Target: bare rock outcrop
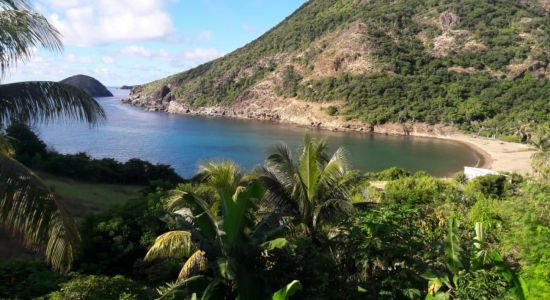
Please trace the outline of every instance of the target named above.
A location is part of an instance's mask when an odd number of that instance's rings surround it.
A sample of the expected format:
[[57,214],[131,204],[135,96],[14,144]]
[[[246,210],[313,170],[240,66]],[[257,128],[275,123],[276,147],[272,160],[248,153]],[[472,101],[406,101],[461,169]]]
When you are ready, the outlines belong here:
[[460,17],[452,12],[446,11],[440,15],[439,20],[439,25],[441,30],[446,31],[453,29],[454,27],[460,23]]

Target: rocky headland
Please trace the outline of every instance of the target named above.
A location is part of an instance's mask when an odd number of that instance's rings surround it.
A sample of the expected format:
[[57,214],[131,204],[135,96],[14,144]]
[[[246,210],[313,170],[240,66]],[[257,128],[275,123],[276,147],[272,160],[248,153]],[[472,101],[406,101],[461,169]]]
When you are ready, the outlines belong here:
[[112,97],[113,95],[103,84],[96,79],[92,77],[85,75],[80,74],[80,75],[71,76],[59,82],[74,86],[82,90],[92,97]]

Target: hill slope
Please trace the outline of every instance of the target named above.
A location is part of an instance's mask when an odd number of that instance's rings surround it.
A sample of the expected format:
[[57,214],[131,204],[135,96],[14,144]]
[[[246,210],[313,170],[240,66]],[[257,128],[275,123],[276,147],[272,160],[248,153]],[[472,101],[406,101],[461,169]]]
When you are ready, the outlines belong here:
[[324,127],[340,126],[353,129],[371,130],[378,124],[419,122],[431,124],[440,123],[454,125],[464,130],[523,140],[528,139],[525,124],[535,124],[550,121],[550,0],[466,0],[462,1],[380,0],[310,0],[289,17],[255,41],[223,57],[190,70],[133,89],[128,102],[155,110],[249,118],[270,119]]
[[83,75],[77,75],[66,78],[60,82],[74,86],[83,90],[89,95],[93,97],[110,97],[114,95],[100,82],[94,78],[89,76]]

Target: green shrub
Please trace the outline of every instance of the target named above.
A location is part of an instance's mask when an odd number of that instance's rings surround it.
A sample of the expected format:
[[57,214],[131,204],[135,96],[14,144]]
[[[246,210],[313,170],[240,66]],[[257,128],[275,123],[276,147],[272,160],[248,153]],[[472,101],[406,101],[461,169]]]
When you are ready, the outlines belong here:
[[333,106],[328,106],[326,109],[326,113],[331,116],[334,116],[338,114],[338,112],[339,112],[337,107]]
[[454,173],[453,179],[458,183],[465,184],[467,182],[467,178],[463,171],[459,172],[458,171],[455,175]]
[[114,300],[125,299],[129,300],[146,299],[150,299],[150,292],[147,288],[142,286],[131,280],[125,278],[119,275],[113,277],[92,275],[87,276],[83,275],[79,275],[69,281],[61,285],[61,289],[48,295],[49,299],[56,300]]
[[50,270],[44,263],[38,262],[20,261],[22,262],[12,262],[0,264],[0,299],[29,299],[42,296],[58,289],[60,283],[64,281],[64,277]]
[[511,186],[508,182],[506,177],[502,175],[488,175],[484,176],[480,176],[475,178],[468,183],[465,188],[465,192],[467,196],[475,198],[478,194],[488,198],[500,198],[504,196],[511,188]]
[[439,252],[436,245],[432,241],[440,238],[441,232],[436,229],[437,220],[431,215],[427,215],[420,209],[391,204],[391,205],[380,204],[358,213],[351,218],[347,226],[349,233],[335,246],[344,248],[339,250],[346,254],[339,254],[345,259],[339,263],[350,272],[349,276],[355,280],[366,291],[362,299],[407,299],[407,293],[416,291],[416,297],[420,297],[420,291],[425,285],[424,280],[418,275],[425,272],[428,265],[437,259]]
[[389,181],[385,187],[385,195],[384,200],[392,203],[423,204],[437,204],[449,200],[454,202],[461,198],[458,190],[450,184],[438,179],[422,174],[420,176],[415,174],[415,176],[402,178],[397,180]]
[[500,134],[499,139],[503,141],[510,142],[518,143],[522,142],[521,138],[519,136],[507,135],[501,135]]
[[119,274],[137,276],[134,271],[134,264],[145,256],[148,248],[158,235],[168,230],[168,225],[161,219],[166,213],[162,200],[166,193],[161,190],[138,199],[132,200],[121,206],[115,207],[104,213],[92,216],[85,219],[80,228],[81,240],[80,252],[77,258],[77,263],[81,270],[90,273],[99,273],[111,275]]
[[395,180],[411,176],[412,174],[404,169],[395,167],[392,167],[379,172],[369,172],[364,175],[370,180],[378,180],[380,181]]
[[478,270],[473,272],[466,272],[460,276],[457,277],[457,288],[454,292],[456,299],[509,299],[509,292],[507,288],[507,281],[499,273],[494,270]]

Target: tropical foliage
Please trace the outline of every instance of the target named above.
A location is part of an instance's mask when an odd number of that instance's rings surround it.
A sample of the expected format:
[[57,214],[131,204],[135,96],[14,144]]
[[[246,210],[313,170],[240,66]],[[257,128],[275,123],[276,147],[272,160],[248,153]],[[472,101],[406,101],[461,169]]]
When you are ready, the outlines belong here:
[[[14,153],[10,148],[1,146],[0,159],[0,226],[15,233],[22,234],[28,246],[45,252],[46,259],[56,270],[65,271],[69,269],[74,258],[79,236],[71,216],[66,211],[62,203],[40,180],[34,173],[9,156]],[[24,82],[20,83],[0,84],[0,130],[4,130],[10,124],[16,122],[24,123],[41,122],[63,117],[84,121],[90,124],[95,124],[105,118],[105,114],[97,102],[82,91],[70,86],[53,82]],[[35,47],[58,51],[62,48],[60,34],[43,16],[33,11],[27,0],[1,0],[0,8],[0,76],[4,76],[8,69],[16,64],[31,57]],[[0,133],[0,145],[6,145],[6,137]]]
[[334,225],[338,220],[338,215],[352,210],[350,189],[358,178],[357,174],[350,171],[342,148],[338,149],[331,157],[326,153],[328,147],[324,141],[316,142],[310,137],[306,136],[301,154],[296,162],[293,159],[291,150],[285,145],[279,145],[269,156],[261,172],[260,179],[269,191],[264,202],[271,209],[294,216],[306,227],[308,233],[315,239],[319,239],[325,225]]
[[[423,172],[412,173],[395,168],[363,175],[349,170],[341,149],[328,156],[324,143],[307,137],[295,160],[291,151],[283,144],[276,147],[262,166],[247,173],[231,162],[205,163],[193,180],[168,191],[160,190],[99,215],[88,217],[80,226],[82,241],[80,249],[76,254],[76,270],[83,275],[60,276],[40,270],[38,275],[28,267],[6,266],[2,279],[20,282],[8,291],[14,295],[49,293],[51,297],[70,297],[86,299],[95,296],[129,299],[234,299],[286,299],[365,299],[546,299],[550,293],[548,251],[550,226],[548,198],[550,187],[547,182],[512,174],[480,177],[470,181],[434,178]],[[370,181],[386,182],[375,198],[369,198]],[[315,217],[316,206],[330,211],[317,216],[318,223],[307,222]],[[341,205],[323,205],[334,201]]]
[[[220,202],[219,211],[214,213],[207,202],[188,192],[179,192],[172,196],[168,205],[189,219],[190,231],[172,231],[159,236],[147,254],[145,260],[170,257],[187,257],[176,281],[161,291],[164,297],[174,293],[191,290],[205,299],[218,299],[222,297],[237,297],[241,299],[262,299],[268,297],[265,279],[259,276],[258,263],[263,251],[268,251],[286,246],[286,241],[282,239],[269,240],[277,234],[277,228],[272,226],[272,214],[259,212],[256,208],[264,194],[264,190],[259,181],[252,179],[248,180],[241,175],[238,167],[231,163],[210,164],[202,166],[202,176],[206,184],[217,190]],[[205,285],[194,291],[191,285],[197,286],[197,281],[204,281]],[[279,299],[285,299],[286,291],[277,292]],[[288,290],[295,290],[290,286]]]

